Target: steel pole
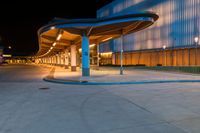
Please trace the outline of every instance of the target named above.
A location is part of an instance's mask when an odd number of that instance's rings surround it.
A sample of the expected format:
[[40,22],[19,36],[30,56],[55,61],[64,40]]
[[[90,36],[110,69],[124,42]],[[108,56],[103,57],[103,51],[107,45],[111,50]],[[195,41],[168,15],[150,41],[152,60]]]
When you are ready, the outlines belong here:
[[120,75],[123,75],[123,35],[121,35],[121,44],[120,57]]
[[99,67],[99,44],[97,44],[97,67]]

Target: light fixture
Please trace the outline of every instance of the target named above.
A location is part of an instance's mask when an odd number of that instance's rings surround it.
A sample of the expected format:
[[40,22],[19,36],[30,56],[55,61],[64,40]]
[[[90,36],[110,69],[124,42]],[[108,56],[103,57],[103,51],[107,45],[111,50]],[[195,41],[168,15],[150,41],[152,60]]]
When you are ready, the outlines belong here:
[[60,38],[62,37],[62,34],[59,34],[57,38],[57,41],[61,39]]
[[163,45],[163,49],[166,49],[166,45]]
[[10,49],[13,47],[9,46],[7,47]]
[[52,30],[55,29],[54,25],[53,27],[49,28]]
[[107,52],[103,53],[99,53],[102,55],[111,55],[113,53],[111,52]]
[[196,44],[199,40],[199,37],[195,37],[194,40]]
[[104,42],[109,40],[113,38],[114,37],[111,37],[107,38],[101,41],[103,41]]
[[12,57],[12,55],[8,54],[3,54],[3,57]]
[[56,42],[54,42],[52,46],[53,47],[49,47],[51,48],[44,54],[39,57],[42,57],[50,53],[54,46],[56,46]]
[[56,46],[56,42],[55,43],[54,41],[53,46]]

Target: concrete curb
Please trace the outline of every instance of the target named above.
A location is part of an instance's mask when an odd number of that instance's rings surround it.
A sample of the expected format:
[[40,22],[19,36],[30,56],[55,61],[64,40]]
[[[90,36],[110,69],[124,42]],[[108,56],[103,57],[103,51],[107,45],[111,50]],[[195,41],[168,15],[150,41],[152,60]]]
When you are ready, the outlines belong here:
[[200,80],[151,80],[137,81],[121,82],[91,82],[85,81],[71,80],[67,80],[57,79],[49,77],[45,77],[44,79],[43,77],[43,80],[48,82],[55,83],[63,84],[76,85],[121,85],[136,84],[152,84],[167,83],[200,83]]

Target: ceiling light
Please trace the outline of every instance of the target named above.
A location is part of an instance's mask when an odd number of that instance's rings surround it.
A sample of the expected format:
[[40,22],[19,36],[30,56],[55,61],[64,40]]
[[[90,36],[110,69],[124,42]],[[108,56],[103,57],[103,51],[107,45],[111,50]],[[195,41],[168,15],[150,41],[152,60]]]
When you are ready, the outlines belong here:
[[57,38],[57,40],[61,40],[60,39],[62,36],[62,34],[59,34]]
[[197,43],[199,39],[200,38],[196,37],[194,39],[195,43]]
[[54,25],[53,27],[49,28],[52,30],[55,29]]
[[55,43],[54,41],[53,46],[56,46],[56,42]]
[[107,38],[101,41],[104,41],[102,42],[107,41],[113,38],[114,37],[110,37],[108,38]]

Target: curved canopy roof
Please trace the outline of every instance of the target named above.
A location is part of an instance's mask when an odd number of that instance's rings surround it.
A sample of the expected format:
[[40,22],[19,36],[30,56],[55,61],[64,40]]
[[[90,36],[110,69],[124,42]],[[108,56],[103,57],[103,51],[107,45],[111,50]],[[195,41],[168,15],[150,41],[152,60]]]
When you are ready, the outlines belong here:
[[109,39],[110,38],[114,38],[119,36],[123,34],[127,34],[139,31],[151,25],[158,19],[158,15],[155,14],[150,12],[146,12],[144,13],[130,14],[121,16],[117,16],[101,18],[91,19],[74,19],[72,20],[57,18],[51,21],[46,25],[42,27],[38,30],[39,46],[39,50],[37,54],[37,56],[41,57],[42,56],[46,56],[57,53],[57,52],[61,51],[71,45],[78,45],[80,48],[81,42],[81,36],[84,34],[88,36],[90,40],[90,44],[94,43],[98,43]]

